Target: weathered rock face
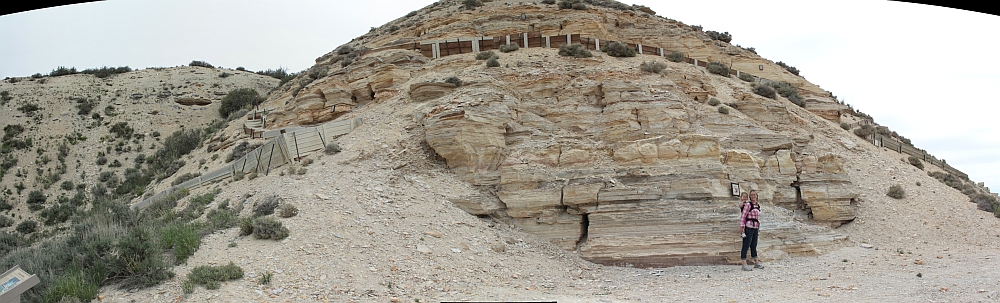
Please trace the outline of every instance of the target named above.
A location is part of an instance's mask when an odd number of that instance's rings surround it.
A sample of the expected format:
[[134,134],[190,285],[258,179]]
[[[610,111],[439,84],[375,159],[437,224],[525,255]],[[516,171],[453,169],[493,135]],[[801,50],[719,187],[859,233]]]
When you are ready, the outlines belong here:
[[[481,194],[450,198],[454,204],[472,214],[503,219],[569,250],[578,250],[585,259],[604,264],[654,266],[731,263],[739,260],[738,203],[731,185],[757,190],[765,209],[760,249],[795,255],[815,254],[828,247],[841,245],[846,239],[829,228],[853,220],[856,194],[833,150],[814,141],[813,134],[833,119],[828,93],[768,61],[732,45],[710,39],[680,23],[636,11],[620,11],[598,8],[582,11],[496,0],[477,10],[455,10],[445,1],[421,11],[435,18],[413,20],[412,26],[361,37],[361,44],[371,48],[430,40],[537,32],[543,35],[576,34],[662,46],[704,61],[726,62],[750,70],[764,69],[763,77],[795,84],[811,103],[805,110],[784,99],[768,99],[753,94],[748,83],[707,73],[703,68],[684,63],[671,63],[660,57],[612,58],[597,51],[594,58],[579,59],[560,57],[555,49],[527,48],[501,55],[499,68],[487,68],[470,53],[429,60],[413,50],[385,49],[369,52],[349,66],[271,99],[268,103],[282,107],[274,115],[277,124],[309,124],[332,119],[370,103],[393,102],[415,111],[413,130],[422,131],[427,145],[442,157],[454,173],[482,190]],[[638,65],[646,59],[666,63],[663,74],[639,73]],[[706,98],[716,98],[731,107],[729,115],[706,103]],[[319,65],[336,63],[332,53],[316,59]],[[456,75],[466,84],[458,86],[443,81]]]
[[[852,200],[855,196],[836,156],[804,156],[800,153],[810,149],[808,135],[801,130],[809,124],[800,115],[777,101],[751,96],[737,103],[741,115],[724,115],[688,96],[682,86],[658,76],[606,71],[601,73],[569,73],[557,76],[522,76],[515,72],[501,72],[504,80],[466,85],[425,102],[447,110],[429,111],[424,121],[427,143],[445,159],[452,170],[473,184],[494,187],[502,208],[469,202],[475,198],[455,199],[472,213],[509,216],[515,225],[548,239],[566,249],[579,249],[584,258],[599,263],[656,266],[724,263],[738,261],[739,237],[734,237],[738,212],[737,201],[731,194],[731,182],[760,192],[760,199],[777,211],[811,211],[814,222],[835,226],[854,219]],[[801,232],[792,223],[773,224],[760,245],[795,255],[815,253],[821,247],[839,244],[844,238],[824,229]]]

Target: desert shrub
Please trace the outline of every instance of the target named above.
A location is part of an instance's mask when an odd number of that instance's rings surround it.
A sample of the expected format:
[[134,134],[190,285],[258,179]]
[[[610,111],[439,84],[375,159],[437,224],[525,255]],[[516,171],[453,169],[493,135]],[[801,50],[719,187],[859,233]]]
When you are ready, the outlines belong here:
[[636,50],[628,46],[627,44],[615,41],[602,46],[601,51],[611,56],[616,57],[636,57]]
[[289,203],[283,203],[278,207],[277,212],[278,210],[278,216],[282,217],[283,218],[287,218],[292,217],[298,214],[299,210],[293,204]]
[[29,193],[26,203],[31,204],[43,204],[45,203],[47,198],[46,197],[40,190],[34,190],[30,192]]
[[519,46],[516,44],[510,43],[512,44],[507,44],[500,47],[499,50],[504,53],[507,53],[519,50]]
[[172,186],[176,186],[183,183],[200,176],[202,174],[200,173],[185,173],[175,178],[171,183]]
[[257,178],[258,176],[258,172],[256,171],[253,172],[247,175],[248,180],[253,180]]
[[51,77],[55,77],[74,74],[76,74],[79,72],[74,68],[76,67],[66,68],[62,66],[60,66],[50,72],[49,75]]
[[289,236],[289,230],[285,227],[283,227],[281,222],[271,217],[262,217],[253,219],[253,230],[252,235],[257,239],[264,239],[281,240]]
[[37,222],[29,219],[30,220],[27,220],[23,221],[16,226],[15,230],[20,233],[25,234],[29,234],[34,232],[37,230],[38,224]]
[[240,228],[240,232],[239,235],[242,236],[251,235],[253,232],[253,218],[251,217],[244,217],[238,219],[238,223]]
[[463,8],[468,9],[474,9],[483,5],[482,1],[478,0],[463,0]]
[[240,181],[244,178],[246,174],[242,172],[235,172],[233,176],[233,181]]
[[278,206],[282,200],[281,198],[275,195],[273,195],[255,203],[253,211],[254,216],[258,217],[262,216],[266,216],[274,213],[274,211]]
[[222,282],[243,278],[244,274],[242,268],[231,262],[227,265],[219,266],[214,266],[204,265],[195,267],[187,276],[187,280],[183,283],[182,288],[185,293],[189,293],[193,292],[195,286],[200,285],[210,290],[220,289]]
[[463,81],[456,76],[452,76],[447,78],[443,81],[446,83],[452,84],[458,87],[463,85]]
[[752,82],[755,80],[753,76],[749,74],[745,73],[740,73],[739,79],[740,79],[746,82]]
[[22,125],[18,124],[10,124],[3,127],[4,133],[2,140],[4,141],[8,141],[19,135],[25,131],[25,129]]
[[0,198],[0,211],[8,211],[13,209],[13,205],[8,202],[5,198],[1,197]]
[[765,97],[773,99],[776,98],[777,94],[774,88],[771,87],[766,85],[755,85],[752,90],[755,94]]
[[220,204],[219,208],[210,210],[206,215],[206,218],[208,222],[208,227],[213,231],[235,227],[239,222],[239,218],[234,210],[227,209],[223,209],[222,205]]
[[565,45],[565,44],[559,48],[558,54],[562,56],[568,56],[578,58],[582,58],[593,57],[592,53],[588,50],[581,44],[575,44]]
[[34,116],[34,114],[38,111],[43,109],[36,104],[32,103],[28,102],[30,103],[25,103],[17,108],[17,110],[21,111],[23,113],[27,116]]
[[125,73],[133,71],[128,66],[118,67],[111,67],[103,66],[105,67],[97,68],[86,69],[80,72],[83,74],[90,74],[95,76],[99,78],[104,78],[108,77],[112,75]]
[[201,61],[195,60],[191,62],[190,61],[189,66],[196,67],[214,68],[214,66],[204,61]]
[[715,62],[711,62],[707,64],[707,70],[711,73],[727,77],[730,75],[730,68],[727,66],[721,63]]
[[718,109],[718,112],[722,114],[729,114],[729,112],[728,108],[724,106],[720,106]]
[[843,121],[840,125],[842,129],[846,130],[850,130],[851,128],[851,127],[848,123],[844,122]]
[[718,99],[714,98],[710,98],[708,101],[708,105],[714,106],[718,106],[721,102]]
[[863,138],[867,138],[873,134],[874,134],[874,129],[875,128],[870,125],[862,125],[862,126],[854,130],[854,134],[859,137]]
[[197,250],[201,243],[201,240],[194,225],[177,222],[173,222],[159,230],[160,243],[163,249],[172,249],[175,257],[175,264],[182,264]]
[[104,183],[105,183],[112,179],[115,175],[116,174],[112,171],[103,171],[105,172],[101,172],[98,176],[98,181]]
[[541,2],[541,3],[549,5],[556,4],[556,1],[554,0],[544,0],[542,1]]
[[558,4],[560,9],[569,9],[582,10],[586,10],[587,8],[586,4],[583,1],[579,0],[561,0]]
[[241,158],[245,156],[252,151],[262,145],[260,143],[251,145],[248,141],[244,141],[234,147],[231,153],[227,157],[226,161],[227,163]]
[[799,76],[799,72],[801,72],[796,68],[792,66],[786,64],[780,61],[776,63],[776,64],[782,67],[788,71],[789,72],[797,76]]
[[[4,228],[8,227],[13,226],[14,222],[14,219],[8,216],[4,215],[0,215],[0,228]],[[7,242],[2,244],[7,245]]]
[[222,78],[226,78],[232,75],[226,72],[224,72],[218,75],[218,77]]
[[993,213],[997,213],[998,202],[998,198],[992,195],[988,194],[981,193],[977,193],[970,196],[970,201],[976,204],[978,209],[981,210]]
[[134,129],[129,126],[126,122],[119,122],[114,124],[109,128],[109,132],[116,134],[116,138],[121,138],[127,140],[131,139],[131,138],[134,133]]
[[644,61],[644,62],[640,64],[640,70],[644,71],[645,72],[655,73],[659,73],[663,71],[667,66],[665,63],[659,62],[650,62]]
[[905,192],[903,188],[899,185],[891,185],[886,195],[895,199],[901,199],[905,197]]
[[499,67],[500,65],[500,64],[497,59],[498,58],[491,58],[486,61],[486,66],[489,67]]
[[66,180],[68,181],[64,181],[60,184],[60,188],[67,191],[72,190],[74,187],[74,183],[73,185],[72,181]]
[[732,38],[731,34],[727,32],[720,33],[715,31],[707,31],[705,32],[711,39],[726,42],[731,42]]
[[478,60],[487,60],[491,58],[498,58],[498,56],[495,52],[491,51],[485,51],[477,54],[475,58]]
[[782,96],[788,99],[795,104],[801,107],[805,105],[802,99],[798,94],[798,90],[795,86],[790,83],[786,82],[774,82],[769,85],[774,87],[777,93]]
[[673,51],[667,55],[667,59],[672,62],[683,62],[686,57],[684,53],[677,51]]
[[924,169],[924,166],[921,161],[920,158],[911,155],[911,156],[908,157],[908,162],[912,165],[922,170]]
[[230,114],[236,112],[249,106],[263,101],[263,99],[256,90],[249,88],[238,88],[228,92],[221,102],[219,110],[220,116],[224,118],[229,118]]
[[290,75],[285,68],[280,68],[276,69],[270,69],[256,72],[256,74],[261,75],[268,76],[272,77],[276,79],[282,79],[289,76]]
[[39,215],[43,220],[44,225],[48,226],[57,224],[65,222],[76,212],[76,207],[68,203],[59,203],[46,208],[39,213]]

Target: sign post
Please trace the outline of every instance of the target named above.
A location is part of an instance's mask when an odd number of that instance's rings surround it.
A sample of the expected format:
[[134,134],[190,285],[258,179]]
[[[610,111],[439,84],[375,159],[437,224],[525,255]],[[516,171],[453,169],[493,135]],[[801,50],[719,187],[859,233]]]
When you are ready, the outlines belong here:
[[39,283],[39,279],[36,275],[32,275],[20,269],[16,264],[14,267],[4,273],[0,278],[0,303],[20,303],[20,295],[35,285]]

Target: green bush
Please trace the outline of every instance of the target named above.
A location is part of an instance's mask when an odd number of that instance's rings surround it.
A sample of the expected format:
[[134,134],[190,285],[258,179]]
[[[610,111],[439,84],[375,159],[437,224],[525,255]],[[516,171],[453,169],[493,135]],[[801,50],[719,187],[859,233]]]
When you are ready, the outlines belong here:
[[636,57],[636,50],[628,46],[627,44],[615,41],[609,43],[602,46],[601,51],[611,56],[616,57]]
[[289,203],[282,203],[278,208],[278,216],[279,216],[283,218],[287,218],[292,217],[298,214],[299,210],[293,204]]
[[886,195],[895,199],[903,199],[905,196],[905,192],[903,188],[899,185],[891,185]]
[[226,78],[232,75],[226,72],[224,72],[218,75],[218,77],[222,78]]
[[651,73],[660,73],[668,66],[664,63],[658,62],[650,62],[644,61],[644,62],[640,64],[640,70]]
[[261,217],[259,218],[253,219],[253,229],[252,234],[255,239],[264,239],[281,240],[289,236],[289,231],[287,228],[283,227],[281,222],[271,217]]
[[40,190],[34,190],[30,192],[29,193],[26,203],[30,204],[43,204],[46,202],[47,198]]
[[500,65],[500,64],[497,59],[498,58],[491,58],[486,61],[486,66],[489,67],[499,67]]
[[844,122],[843,121],[840,125],[842,129],[846,130],[850,130],[851,128],[851,127],[848,123]]
[[66,180],[68,181],[64,181],[60,184],[60,188],[64,190],[69,191],[73,189],[75,187],[72,181]]
[[684,61],[686,57],[684,53],[677,51],[673,51],[667,55],[667,59],[672,62],[682,62]]
[[126,289],[143,288],[153,286],[174,276],[162,256],[162,252],[155,244],[149,231],[142,227],[134,227],[125,236],[121,238],[115,246],[117,253],[114,263],[112,277],[121,277],[120,287]]
[[565,45],[565,44],[559,48],[558,54],[562,56],[568,56],[578,58],[582,58],[593,57],[592,53],[588,50],[581,44],[575,44]]
[[708,105],[714,106],[718,106],[721,102],[718,99],[714,98],[710,98],[708,101]]
[[36,221],[30,220],[25,220],[18,224],[15,230],[23,234],[29,234],[34,232],[37,230],[38,224]]
[[221,102],[219,110],[220,116],[228,119],[230,114],[239,110],[260,102],[264,100],[263,99],[256,90],[249,88],[238,88],[240,89],[235,89],[228,92]]
[[261,75],[268,76],[272,77],[276,79],[282,79],[287,77],[290,76],[290,75],[285,68],[280,68],[278,69],[270,69],[256,72],[256,74]]
[[60,66],[50,72],[49,75],[51,77],[55,77],[74,74],[76,74],[79,72],[74,68],[76,67],[66,68],[62,66]]
[[253,232],[253,218],[251,217],[244,217],[238,219],[238,223],[240,228],[240,232],[239,235],[242,236],[251,235]]
[[924,166],[921,161],[920,158],[911,155],[911,156],[908,157],[908,160],[910,164],[922,170],[924,169]]
[[732,39],[732,35],[727,32],[721,33],[714,31],[706,31],[705,33],[712,39],[721,41],[729,43]]
[[461,86],[463,85],[463,81],[456,76],[453,76],[446,78],[444,82],[447,83],[455,85],[457,87]]
[[519,46],[516,44],[510,43],[512,44],[507,44],[500,47],[499,50],[504,53],[507,53],[519,50]]
[[[14,219],[8,216],[4,215],[0,215],[0,228],[4,228],[8,227],[13,226],[14,222]],[[5,242],[4,245],[8,245]]]
[[756,94],[765,97],[773,99],[777,97],[776,91],[772,87],[765,85],[755,85],[752,90]]
[[799,72],[801,72],[796,68],[792,66],[786,64],[780,61],[776,63],[776,64],[782,67],[788,71],[789,72],[797,76],[799,76]]
[[133,71],[132,69],[127,66],[119,67],[111,67],[103,66],[105,67],[98,68],[86,69],[80,72],[83,74],[90,74],[95,76],[99,78],[104,78],[108,77],[112,75],[125,73]]
[[729,114],[729,112],[728,108],[724,106],[720,106],[718,109],[718,112],[722,114]]
[[134,133],[134,129],[129,126],[126,122],[119,122],[114,124],[109,128],[109,132],[116,134],[116,138],[122,138],[120,139],[130,140]]
[[39,213],[39,216],[44,219],[43,223],[48,226],[49,226],[65,222],[76,212],[76,207],[68,203],[60,203],[46,208]]
[[227,265],[221,266],[210,266],[204,265],[195,267],[187,276],[187,281],[184,282],[183,288],[185,293],[192,293],[195,285],[201,285],[207,289],[212,290],[221,288],[221,282],[235,280],[243,278],[244,274],[243,269],[231,262]]
[[790,83],[786,82],[776,82],[774,83],[770,83],[770,86],[774,87],[777,93],[782,96],[788,99],[795,104],[801,107],[805,105],[802,99],[798,94],[798,90],[795,86]]
[[471,10],[484,5],[481,0],[463,0],[463,8]]
[[178,222],[174,222],[159,230],[160,243],[163,249],[172,249],[175,257],[175,264],[182,264],[197,250],[201,243],[197,230],[192,224],[186,224]]
[[276,195],[272,195],[254,204],[253,214],[255,217],[266,216],[274,213],[274,210],[278,207],[282,200],[281,198]]
[[204,61],[201,61],[195,60],[188,64],[190,65],[188,66],[197,67],[214,68],[214,66]]
[[0,198],[0,211],[8,211],[13,209],[13,205],[8,202],[5,198],[1,197]]
[[541,1],[541,3],[549,5],[554,4],[556,4],[556,1],[554,0],[545,0]]
[[752,82],[756,79],[753,78],[755,77],[750,74],[744,73],[740,73],[739,79],[740,79],[746,82]]
[[475,58],[478,60],[487,60],[493,58],[498,58],[498,56],[495,52],[491,51],[485,51],[477,54]]
[[874,134],[874,129],[875,128],[870,125],[862,125],[862,126],[854,130],[854,134],[859,137],[867,139],[867,138],[873,134]]
[[711,62],[707,64],[707,70],[711,73],[727,77],[729,77],[730,73],[730,68],[727,66],[721,63],[715,62]]
[[234,210],[226,209],[222,209],[221,204],[219,208],[210,210],[206,215],[206,219],[208,220],[208,226],[212,231],[236,227],[239,223],[239,218]]

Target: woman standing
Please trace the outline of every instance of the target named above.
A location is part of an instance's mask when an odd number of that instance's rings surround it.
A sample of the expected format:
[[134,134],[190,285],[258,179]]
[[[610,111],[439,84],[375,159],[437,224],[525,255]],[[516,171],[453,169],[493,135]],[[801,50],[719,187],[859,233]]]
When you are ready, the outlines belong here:
[[747,252],[749,249],[754,260],[754,268],[760,269],[764,268],[760,263],[758,256],[757,247],[759,232],[759,226],[760,224],[758,220],[760,211],[760,207],[757,201],[757,194],[755,190],[751,190],[749,194],[749,201],[745,201],[741,195],[740,231],[743,238],[742,244],[741,255],[742,270],[747,271],[752,271],[751,267],[747,263]]

